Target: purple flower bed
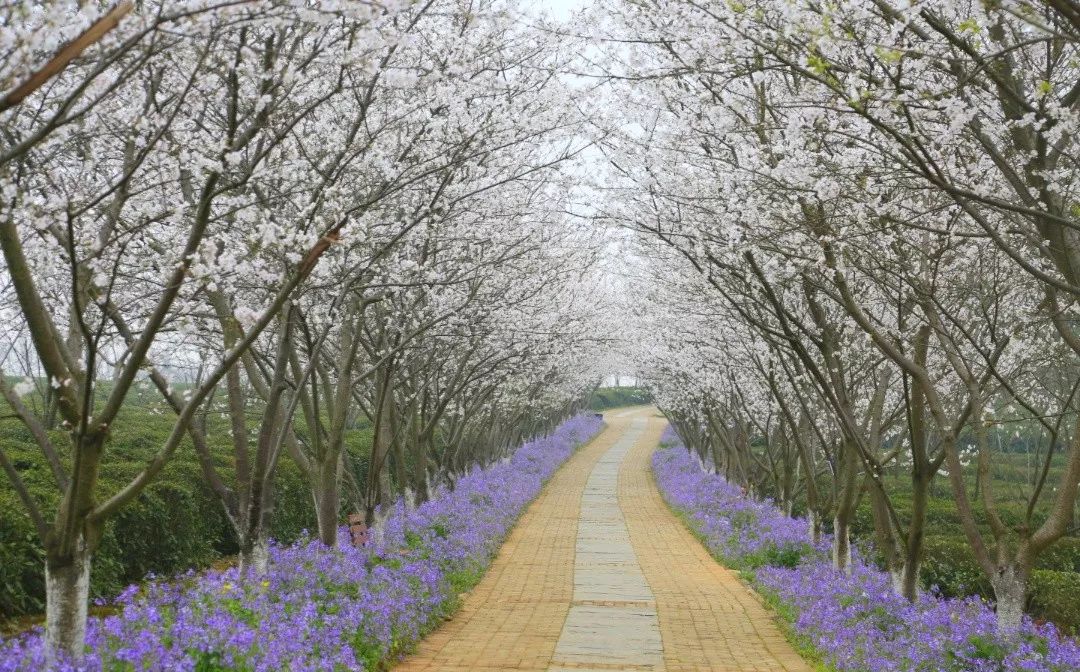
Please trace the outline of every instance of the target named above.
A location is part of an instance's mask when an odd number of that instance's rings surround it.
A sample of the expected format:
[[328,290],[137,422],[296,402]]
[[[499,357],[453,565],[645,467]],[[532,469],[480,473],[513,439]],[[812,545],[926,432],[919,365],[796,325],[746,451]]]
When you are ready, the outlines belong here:
[[[677,449],[658,451],[653,458],[653,469],[660,489],[669,505],[687,517],[691,526],[711,552],[728,564],[742,568],[750,568],[774,564],[796,564],[802,556],[815,552],[810,543],[810,530],[806,521],[788,517],[770,503],[748,497],[739,487],[703,470],[695,457],[679,444]],[[661,444],[675,444],[678,440],[668,427],[661,439]],[[819,551],[827,553],[828,545],[826,541]]]
[[[509,459],[459,478],[453,491],[437,489],[429,501],[411,511],[399,502],[381,529],[365,547],[328,549],[316,541],[272,547],[270,573],[262,581],[243,576],[237,569],[186,576],[177,580],[130,587],[117,601],[119,614],[90,621],[87,656],[79,665],[63,665],[62,670],[202,670],[365,670],[409,646],[453,608],[457,593],[477,579],[526,505],[538,495],[543,483],[576,449],[599,431],[603,420],[587,414],[566,421],[550,435],[524,444]],[[36,630],[0,643],[0,672],[45,668],[42,632]]]
[[[658,486],[671,507],[682,514],[715,555],[734,568],[748,570],[747,575],[792,626],[799,639],[832,669],[848,672],[970,671],[975,672],[1074,672],[1080,669],[1080,641],[1059,635],[1052,625],[1038,626],[1026,618],[1020,632],[1010,638],[996,634],[993,608],[977,598],[947,599],[926,591],[913,604],[894,593],[888,574],[856,558],[850,577],[834,570],[828,558],[828,539],[815,549],[810,543],[807,521],[792,519],[767,501],[752,500],[720,476],[705,472],[695,457],[680,445],[654,454],[653,467]],[[666,434],[666,443],[678,443],[675,436]]]

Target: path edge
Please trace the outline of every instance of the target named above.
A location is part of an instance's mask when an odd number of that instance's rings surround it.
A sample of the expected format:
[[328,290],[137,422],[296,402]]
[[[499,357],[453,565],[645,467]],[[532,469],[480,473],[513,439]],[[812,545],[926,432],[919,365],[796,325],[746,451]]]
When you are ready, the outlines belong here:
[[658,451],[676,449],[675,445],[664,446],[661,441],[654,448],[649,457],[648,479],[659,494],[665,506],[671,513],[713,560],[717,564],[733,574],[751,597],[763,607],[786,640],[800,657],[816,672],[837,672],[836,668],[825,663],[817,649],[802,636],[797,633],[791,620],[780,607],[781,605],[776,597],[762,592],[754,585],[751,572],[730,567],[707,546],[704,536],[690,520],[686,512],[672,505],[657,482],[652,459]]
[[482,571],[476,573],[464,591],[459,592],[447,599],[444,612],[440,618],[428,623],[429,627],[420,630],[416,639],[403,649],[395,651],[380,660],[373,672],[391,672],[393,668],[415,652],[424,639],[454,619],[464,606],[465,598],[481,583],[512,534],[526,514],[544,494],[550,483],[569,463],[577,455],[593,442],[599,439],[610,426],[601,412],[601,422],[597,429],[588,439],[581,442],[570,452],[560,465],[545,478],[536,494],[517,513],[503,538],[487,560]]

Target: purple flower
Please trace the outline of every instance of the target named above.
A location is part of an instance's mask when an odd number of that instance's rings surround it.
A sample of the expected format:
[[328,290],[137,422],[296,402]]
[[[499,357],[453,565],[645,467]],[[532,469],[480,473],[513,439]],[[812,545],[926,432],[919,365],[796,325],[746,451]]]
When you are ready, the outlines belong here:
[[[508,459],[484,469],[476,468],[456,481],[455,490],[436,489],[428,502],[412,510],[399,501],[394,505],[379,537],[362,548],[352,548],[343,529],[340,547],[332,549],[308,539],[289,546],[272,546],[269,574],[259,580],[236,569],[177,577],[170,582],[154,582],[126,589],[116,601],[120,613],[89,622],[86,657],[76,665],[64,662],[55,670],[97,672],[113,669],[179,671],[203,666],[207,669],[296,670],[368,670],[415,642],[454,605],[454,583],[485,568],[523,509],[539,492],[543,484],[579,445],[595,435],[603,421],[590,414],[567,420],[550,435],[524,444]],[[0,672],[45,668],[42,631],[38,629],[0,642]]]
[[978,598],[946,599],[932,592],[922,593],[914,603],[895,594],[888,575],[856,557],[851,576],[833,570],[828,559],[829,540],[812,547],[807,521],[790,518],[769,502],[750,499],[738,487],[703,469],[696,459],[670,432],[661,440],[676,447],[658,451],[652,460],[657,482],[667,502],[684,517],[717,557],[734,568],[747,570],[756,585],[792,622],[796,635],[834,669],[845,672],[961,672],[1074,672],[1080,669],[1080,641],[1059,634],[1052,625],[1038,626],[1026,618],[1019,633],[1008,637],[996,634],[993,608]]

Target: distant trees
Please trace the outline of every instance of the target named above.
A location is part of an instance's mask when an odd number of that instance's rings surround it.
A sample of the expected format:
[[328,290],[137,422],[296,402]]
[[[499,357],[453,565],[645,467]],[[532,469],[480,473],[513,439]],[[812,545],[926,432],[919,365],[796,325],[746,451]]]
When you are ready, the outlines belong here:
[[[522,29],[499,2],[350,3],[306,6],[272,0],[174,3],[19,3],[0,9],[8,46],[0,73],[0,242],[7,276],[1,294],[6,355],[0,393],[43,451],[62,497],[54,512],[35,499],[0,446],[0,463],[46,548],[49,655],[78,657],[84,646],[90,564],[106,522],[148,486],[185,442],[190,442],[238,537],[242,566],[264,572],[276,464],[292,458],[308,478],[322,542],[334,545],[343,508],[366,509],[369,520],[394,497],[408,493],[423,500],[433,482],[449,483],[475,463],[496,459],[517,440],[574,411],[598,374],[586,366],[562,366],[590,349],[597,306],[585,297],[583,273],[600,246],[591,233],[567,224],[562,169],[582,149],[583,114],[555,73],[570,55],[558,36]],[[96,479],[109,458],[110,430],[134,385],[152,383],[175,418],[171,433],[137,476],[117,492],[101,492]],[[362,416],[375,427],[364,483],[344,443]],[[225,462],[209,448],[207,413],[228,417],[232,456]],[[44,409],[25,400],[40,393]]]
[[[660,401],[685,425],[691,442],[716,442],[720,465],[747,486],[793,471],[786,461],[797,454],[811,511],[834,519],[836,567],[845,568],[846,527],[859,491],[871,499],[878,547],[902,594],[914,597],[924,535],[929,482],[939,472],[947,474],[966,536],[997,597],[1000,628],[1010,631],[1018,625],[1036,556],[1070,529],[1080,481],[1080,437],[1075,392],[1078,382],[1073,241],[1078,224],[1075,140],[1080,109],[1075,12],[1064,3],[976,3],[957,0],[928,3],[667,3],[603,3],[616,44],[607,67],[622,81],[629,120],[608,149],[622,202],[608,206],[610,221],[642,231],[674,254],[650,252],[658,277],[682,267],[700,274],[692,307],[675,298],[684,290],[658,278],[655,305],[671,307],[665,331],[680,334],[679,346],[664,345],[672,363],[654,377]],[[992,435],[1003,422],[1020,423],[1046,442],[1023,524],[1003,523],[992,483]],[[881,474],[897,461],[910,469],[911,514],[899,516]],[[750,425],[766,442],[767,461],[755,469],[739,438]],[[1048,483],[1052,456],[1065,452],[1059,478]]]

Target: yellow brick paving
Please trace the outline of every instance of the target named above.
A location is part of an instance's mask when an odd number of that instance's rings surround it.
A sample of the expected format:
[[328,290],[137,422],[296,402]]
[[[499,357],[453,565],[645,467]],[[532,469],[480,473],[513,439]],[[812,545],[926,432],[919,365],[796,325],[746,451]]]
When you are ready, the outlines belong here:
[[[719,566],[665,506],[652,480],[648,462],[666,422],[652,408],[613,411],[604,415],[609,427],[562,466],[520,520],[479,585],[466,597],[459,613],[422,641],[416,652],[394,667],[395,672],[491,672],[502,670],[591,672],[595,670],[674,672],[713,670],[729,672],[810,672],[809,668],[787,643],[758,599],[729,571]],[[652,592],[662,638],[663,664],[633,664],[621,656],[610,663],[576,664],[552,660],[574,599],[575,556],[582,497],[587,481],[599,461],[633,425],[636,433],[644,420],[645,429],[619,465],[618,499],[638,564]]]
[[619,500],[639,564],[655,597],[663,644],[666,672],[720,671],[725,672],[810,672],[811,668],[791,647],[758,597],[739,580],[735,573],[721,566],[674,515],[663,501],[652,477],[651,456],[667,421],[654,417],[640,440],[625,458],[620,471]]
[[460,610],[452,619],[422,641],[416,653],[394,668],[396,672],[491,670],[547,670],[572,601],[575,546],[582,493],[591,469],[629,425],[630,418],[607,418],[608,427],[596,438],[572,456],[548,483],[517,524],[478,586],[467,596]]

